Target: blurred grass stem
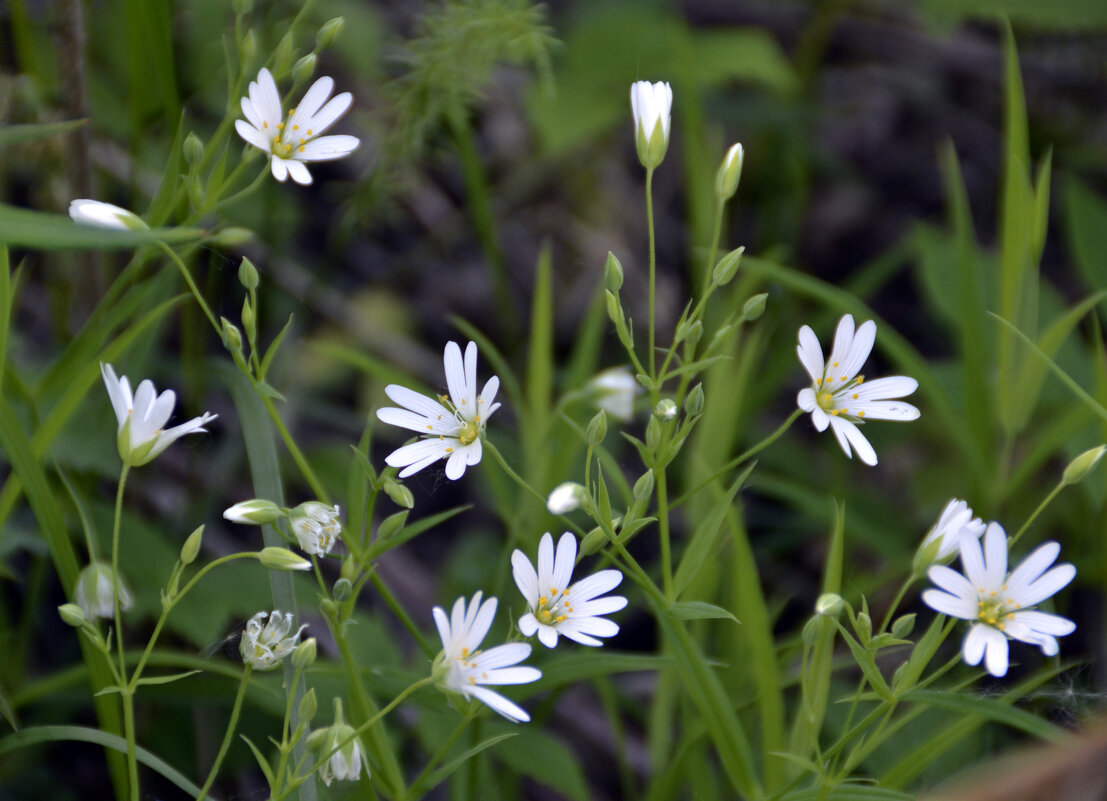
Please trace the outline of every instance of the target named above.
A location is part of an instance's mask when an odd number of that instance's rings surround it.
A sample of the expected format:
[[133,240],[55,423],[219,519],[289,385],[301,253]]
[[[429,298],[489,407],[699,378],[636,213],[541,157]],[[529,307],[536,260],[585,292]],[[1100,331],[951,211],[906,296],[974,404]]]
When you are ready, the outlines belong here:
[[[196,801],[203,801],[206,797],[209,790],[213,784],[227,752],[236,729],[251,672],[251,665],[245,664],[233,705],[230,719],[221,745],[204,785],[196,797]],[[291,691],[288,695],[290,706],[292,695]],[[299,678],[298,673],[294,681]]]
[[655,236],[654,219],[652,199],[652,181],[654,169],[648,168],[646,174],[645,191],[648,231],[649,263],[648,328],[648,354],[649,376],[651,380],[651,399],[652,405],[656,405],[658,401],[659,389],[656,385],[655,358],[655,300],[656,266]]

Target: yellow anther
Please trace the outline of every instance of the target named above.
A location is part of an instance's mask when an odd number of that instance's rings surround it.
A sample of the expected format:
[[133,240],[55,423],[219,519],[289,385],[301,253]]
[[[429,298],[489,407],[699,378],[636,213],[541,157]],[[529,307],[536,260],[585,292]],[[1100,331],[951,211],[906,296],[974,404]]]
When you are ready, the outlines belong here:
[[298,152],[302,153],[305,151],[305,147],[302,145],[298,147]]
[[859,385],[864,382],[864,377],[863,375],[860,375],[855,378],[857,385]]
[[267,121],[263,121],[263,128],[268,128],[268,123]]
[[843,382],[848,380],[848,376],[845,376],[843,375],[840,380],[843,381]]
[[839,415],[841,410],[835,409],[829,412],[831,416],[837,416]]
[[558,591],[556,587],[550,587],[550,593],[555,595],[559,592]]
[[463,657],[468,657],[470,652],[468,648],[467,647],[463,647],[461,651],[462,658]]
[[823,379],[819,378],[815,380],[815,385],[817,386],[821,386]]
[[451,453],[453,452],[453,448],[447,447],[445,450],[446,453]]
[[857,416],[860,418],[862,418],[865,416],[865,412],[864,411],[860,411]]
[[539,600],[538,598],[539,605],[546,605],[548,602],[548,598],[545,596],[540,596]]
[[293,130],[299,130],[299,125],[293,125]]
[[282,122],[278,123],[277,122],[277,126],[278,130],[283,130],[284,126],[284,123]]
[[427,429],[433,431],[433,425],[427,425]]
[[841,362],[834,362],[832,365],[832,367],[838,367],[840,363]]
[[565,615],[559,615],[556,620],[558,623],[562,622],[567,619]]
[[312,129],[308,129],[307,131],[307,135],[310,136],[314,135],[313,134]]
[[470,676],[468,679],[470,685],[475,685],[476,683],[475,677]]
[[567,588],[562,591],[563,596],[564,595],[566,595],[569,593],[569,589]]
[[859,398],[859,394],[857,393],[853,393],[851,397],[853,398],[851,399],[857,399]]

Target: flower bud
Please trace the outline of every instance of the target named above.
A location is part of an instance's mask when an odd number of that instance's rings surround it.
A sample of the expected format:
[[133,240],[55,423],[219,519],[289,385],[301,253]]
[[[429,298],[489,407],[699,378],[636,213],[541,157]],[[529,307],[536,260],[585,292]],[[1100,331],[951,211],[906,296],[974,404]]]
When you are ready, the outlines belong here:
[[613,253],[609,251],[605,265],[605,284],[607,289],[613,293],[617,293],[620,289],[623,283],[624,278],[623,269],[619,260]]
[[239,328],[232,323],[226,318],[221,316],[222,336],[224,346],[233,353],[241,353],[243,342],[242,334]]
[[861,612],[856,615],[854,626],[855,630],[862,645],[867,647],[872,637],[872,623],[871,618],[866,612]]
[[86,621],[86,617],[84,612],[78,604],[69,603],[58,606],[58,612],[62,619],[66,624],[76,628],[83,626]]
[[1098,463],[1107,449],[1107,445],[1101,445],[1084,452],[1075,458],[1065,469],[1062,478],[1062,482],[1065,486],[1078,483],[1088,476]]
[[332,593],[335,601],[341,603],[347,601],[352,595],[352,583],[348,578],[342,577],[335,582]]
[[916,620],[916,613],[910,613],[901,616],[894,621],[891,631],[893,637],[897,639],[905,639],[910,636],[914,628]]
[[298,570],[310,570],[312,566],[311,562],[300,557],[287,548],[272,546],[264,548],[257,553],[257,557],[263,566],[270,569],[285,571]]
[[654,410],[654,414],[657,419],[666,422],[675,419],[678,413],[678,407],[674,400],[670,398],[663,398],[658,403]]
[[238,274],[238,280],[243,287],[248,290],[255,290],[259,285],[259,275],[256,267],[249,258],[243,257],[240,263]]
[[257,37],[254,30],[250,29],[245,34],[239,49],[239,59],[244,72],[248,72],[255,58],[257,51]]
[[676,343],[682,342],[686,342],[688,346],[694,348],[702,338],[703,332],[703,323],[699,320],[694,320],[681,323],[677,328],[674,338]]
[[685,400],[684,405],[686,413],[690,416],[696,416],[702,413],[705,401],[702,383],[697,383],[689,393]]
[[179,558],[180,562],[184,565],[189,565],[197,558],[202,542],[204,528],[203,524],[194,530],[189,536],[182,547]]
[[278,44],[273,56],[273,66],[272,73],[275,79],[286,74],[292,61],[293,49],[293,40],[291,32],[282,37]]
[[345,25],[345,21],[343,17],[336,17],[327,21],[319,30],[316,36],[316,47],[320,50],[326,49],[332,46]]
[[238,503],[224,511],[223,517],[232,522],[249,525],[266,525],[274,522],[285,514],[281,507],[270,501],[262,499],[254,499]]
[[148,226],[142,219],[132,212],[116,205],[88,199],[76,199],[70,202],[69,214],[75,223],[85,226],[127,231],[140,230],[147,230]]
[[[600,372],[588,382],[587,389],[594,398],[596,406],[624,423],[633,420],[634,399],[639,390],[639,386],[634,375],[625,367],[614,367]],[[608,292],[608,299],[615,297]]]
[[720,286],[725,285],[731,281],[740,266],[742,258],[744,254],[744,246],[733,250],[723,256],[715,266],[713,272],[713,279],[714,283]]
[[606,413],[602,408],[592,419],[589,424],[587,430],[587,442],[590,447],[598,447],[605,440],[607,429]]
[[254,238],[254,232],[247,228],[235,226],[228,226],[220,230],[210,237],[210,241],[213,246],[221,248],[230,249],[236,248],[250,241]]
[[[310,722],[316,713],[318,708],[317,700],[314,688],[311,688],[303,695],[298,706],[298,716],[300,721],[305,721]],[[298,646],[296,651],[293,652],[292,661],[295,667],[297,652],[306,642]],[[312,651],[312,658],[314,661],[314,648]],[[313,638],[308,641],[314,643]],[[299,671],[305,668],[298,667]]]
[[340,570],[340,576],[348,581],[352,583],[358,578],[360,572],[357,561],[354,558],[353,554],[349,554],[343,559]]
[[[292,652],[291,661],[294,668],[301,671],[306,670],[314,664],[317,656],[317,643],[315,638],[311,637],[300,643]],[[306,715],[301,714],[301,717],[311,718],[311,715]]]
[[579,548],[579,552],[581,556],[586,556],[596,552],[607,542],[607,534],[602,528],[597,526],[587,533],[581,541]]
[[190,165],[196,164],[202,159],[204,151],[204,146],[201,140],[194,132],[189,132],[182,147],[182,151],[185,161]]
[[655,478],[652,468],[641,475],[636,481],[633,487],[632,493],[635,500],[640,502],[646,499],[652,494],[655,484]]
[[818,597],[815,606],[815,613],[820,616],[837,617],[840,612],[844,607],[845,603],[841,596],[836,593],[824,593]]
[[310,53],[297,60],[292,69],[292,77],[294,84],[300,84],[305,82],[310,79],[316,67],[317,61],[317,57],[314,53]]
[[666,82],[651,83],[646,81],[638,81],[631,86],[630,95],[635,131],[636,147],[640,162],[648,169],[654,169],[662,163],[669,143],[672,91],[670,85]]
[[[105,562],[96,561],[89,564],[80,573],[73,593],[74,601],[82,610],[86,618],[99,617],[110,619],[114,617],[114,597],[116,581],[111,565]],[[119,594],[119,606],[122,611],[129,610],[133,605],[133,597],[120,576],[118,580]]]
[[766,307],[768,293],[760,293],[749,298],[745,303],[743,307],[743,316],[745,320],[751,322],[756,320],[763,314]]
[[244,300],[242,310],[240,316],[243,328],[245,329],[248,341],[252,344],[256,339],[256,317],[248,295]]
[[661,443],[661,430],[660,423],[656,415],[650,418],[646,426],[645,441],[648,451],[652,454],[656,454]]
[[801,639],[804,645],[808,647],[813,647],[818,641],[823,633],[829,629],[833,624],[823,616],[817,615],[807,620],[801,632]]
[[414,504],[414,499],[411,490],[402,484],[390,478],[386,478],[383,484],[383,489],[390,499],[398,506],[408,509],[412,509]]
[[564,482],[556,487],[549,494],[547,500],[547,509],[551,514],[562,515],[567,514],[579,508],[586,494],[586,490],[581,484],[574,482]]
[[735,143],[727,152],[716,174],[715,187],[715,193],[718,200],[723,201],[729,200],[736,192],[741,175],[744,157],[744,149],[740,143]]
[[377,535],[379,539],[386,540],[398,533],[404,526],[409,513],[405,510],[394,514],[382,520],[377,529]]

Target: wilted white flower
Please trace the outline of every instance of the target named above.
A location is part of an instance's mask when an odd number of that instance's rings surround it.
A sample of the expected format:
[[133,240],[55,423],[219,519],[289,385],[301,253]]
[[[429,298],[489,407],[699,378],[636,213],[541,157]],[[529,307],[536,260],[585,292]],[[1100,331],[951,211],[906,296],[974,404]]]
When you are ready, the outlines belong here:
[[131,211],[109,203],[88,199],[76,199],[70,202],[69,215],[76,223],[88,226],[127,231],[132,230],[145,230],[149,228],[144,221]]
[[342,526],[339,517],[339,507],[312,501],[298,505],[288,514],[292,529],[302,549],[309,554],[324,555],[330,552],[342,533]]
[[632,421],[634,399],[640,388],[635,377],[627,367],[621,366],[605,370],[597,374],[588,384],[588,388],[595,400],[595,405],[620,421],[627,422]]
[[567,514],[579,508],[585,497],[585,489],[581,484],[574,482],[564,482],[556,487],[549,493],[547,501],[547,508],[550,513],[560,515]]
[[625,608],[627,601],[623,596],[598,597],[617,586],[622,581],[623,573],[614,569],[600,571],[569,586],[577,552],[576,537],[566,531],[559,540],[555,557],[552,535],[545,533],[539,542],[537,571],[522,551],[516,548],[511,558],[514,579],[530,610],[518,620],[518,629],[526,637],[537,635],[540,642],[552,649],[561,635],[584,645],[599,646],[604,644],[595,637],[611,637],[619,632],[618,624],[601,617]]
[[122,460],[130,466],[141,466],[151,461],[177,439],[187,434],[207,431],[203,426],[218,416],[207,412],[201,416],[168,430],[163,429],[172,413],[175,403],[175,392],[167,390],[158,395],[151,380],[142,380],[133,396],[127,376],[118,379],[111,365],[101,363],[101,373],[118,422],[117,446]]
[[359,138],[347,135],[320,135],[342,116],[352,104],[352,94],[344,92],[328,100],[335,84],[330,77],[323,77],[314,82],[296,108],[290,110],[287,119],[283,114],[280,97],[272,75],[266,68],[261,68],[256,81],[250,83],[247,97],[241,98],[241,107],[247,121],[236,120],[235,129],[245,141],[271,156],[271,170],[274,177],[283,183],[289,175],[300,185],[312,184],[312,178],[304,162],[337,160],[346,156],[359,146]]
[[970,536],[960,539],[960,553],[964,575],[946,566],[934,564],[927,574],[940,589],[929,589],[923,593],[922,600],[938,612],[974,622],[964,638],[962,649],[964,661],[970,665],[978,665],[984,659],[988,672],[996,677],[1005,675],[1008,668],[1008,637],[1038,646],[1046,656],[1057,655],[1059,648],[1056,638],[1075,631],[1075,623],[1063,617],[1030,609],[1070,583],[1076,574],[1075,566],[1066,563],[1051,568],[1061,549],[1057,542],[1048,542],[1038,547],[1011,572],[1007,572],[1007,535],[998,523],[988,523],[982,549],[980,541]]
[[825,431],[829,424],[845,454],[852,459],[851,446],[863,463],[872,466],[877,464],[876,452],[857,426],[874,419],[909,421],[919,418],[919,409],[909,404],[893,400],[912,394],[919,384],[915,379],[902,376],[882,378],[866,383],[863,375],[858,374],[871,351],[875,340],[876,324],[868,320],[855,330],[853,316],[848,314],[839,320],[829,360],[825,364],[819,341],[810,327],[804,325],[799,329],[797,352],[801,362],[813,381],[813,386],[800,391],[796,399],[800,409],[811,414],[816,430]]
[[468,342],[463,359],[459,345],[451,341],[445,347],[444,364],[449,394],[435,400],[398,385],[388,385],[385,390],[389,398],[404,408],[387,407],[377,410],[377,417],[383,422],[418,432],[424,436],[422,440],[403,446],[386,457],[386,463],[392,467],[403,468],[398,477],[405,478],[441,459],[446,459],[445,474],[451,481],[461,478],[467,466],[478,464],[482,456],[482,437],[487,420],[501,405],[494,401],[500,383],[497,376],[493,376],[486,382],[478,397],[476,371],[478,349],[474,342]]
[[332,726],[313,732],[308,741],[310,747],[319,750],[322,755],[331,754],[319,769],[320,777],[328,787],[335,780],[344,781],[359,781],[363,765],[368,775],[369,768],[366,754],[362,752],[359,739],[355,734],[355,729],[346,723],[343,717],[341,699],[335,698],[335,721]]
[[[79,575],[74,591],[74,601],[83,611],[86,617],[114,618],[114,574],[110,565],[104,562],[96,561],[86,566]],[[122,611],[129,610],[133,605],[133,598],[121,576],[118,583],[119,589],[119,604]]]
[[240,653],[245,664],[256,670],[269,670],[278,666],[285,657],[292,653],[306,624],[301,626],[294,634],[289,635],[293,624],[292,614],[274,610],[269,615],[268,621],[263,624],[267,614],[263,611],[259,612],[250,619],[240,641]]
[[507,685],[531,683],[541,678],[541,672],[533,667],[516,665],[531,654],[531,645],[523,643],[509,643],[482,651],[478,648],[491,626],[498,602],[494,597],[481,603],[482,593],[477,591],[467,606],[464,596],[457,599],[449,617],[440,606],[431,611],[444,648],[436,659],[432,671],[441,690],[479,700],[512,722],[526,722],[531,719],[526,711],[500,694],[487,689],[488,685]]
[[979,539],[986,527],[982,519],[973,517],[973,511],[964,500],[952,499],[947,503],[938,520],[930,530],[922,542],[916,555],[915,568],[920,572],[931,564],[944,561],[959,551],[961,538]]
[[638,81],[631,85],[630,97],[635,128],[635,137],[637,152],[641,163],[648,169],[656,168],[662,163],[668,146],[670,130],[670,113],[673,96],[670,85],[666,82],[651,83],[647,81]]

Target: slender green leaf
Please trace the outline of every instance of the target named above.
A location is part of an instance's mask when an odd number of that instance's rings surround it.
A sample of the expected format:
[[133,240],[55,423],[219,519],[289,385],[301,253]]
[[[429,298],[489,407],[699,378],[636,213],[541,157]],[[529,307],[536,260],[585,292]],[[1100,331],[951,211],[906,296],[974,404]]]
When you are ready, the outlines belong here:
[[684,602],[675,602],[666,610],[666,614],[677,620],[714,619],[729,619],[736,623],[741,623],[731,612],[718,606],[706,602],[696,601],[686,601]]
[[557,796],[574,801],[588,801],[591,796],[578,759],[566,746],[540,729],[527,730],[525,737],[514,738],[502,743],[495,753],[495,757],[517,772],[554,791]]
[[191,670],[186,672],[164,676],[139,678],[137,684],[141,685],[160,685],[172,683],[182,679],[187,678],[201,672],[200,670]]
[[714,504],[701,523],[697,526],[692,538],[681,559],[674,576],[674,590],[678,598],[685,591],[713,551],[724,521],[736,495],[756,466],[756,462],[751,462],[738,476],[727,490]]
[[10,245],[45,250],[90,249],[132,249],[158,241],[173,243],[191,241],[207,235],[205,230],[194,228],[158,228],[136,231],[123,231],[76,224],[68,215],[53,214],[0,204],[0,243]]
[[535,693],[547,691],[554,688],[600,676],[605,676],[623,672],[656,671],[675,665],[672,657],[649,654],[637,654],[608,651],[604,653],[582,652],[578,650],[570,655],[553,658],[542,664],[542,678],[522,689],[525,697]]
[[472,505],[467,504],[449,509],[421,519],[404,527],[398,534],[383,541],[379,539],[372,544],[367,553],[366,560],[371,560],[429,530],[460,513],[471,509]]
[[271,788],[276,784],[275,777],[271,766],[266,758],[252,741],[245,734],[240,734],[241,739],[247,744],[254,756],[256,761],[266,778]]
[[48,138],[71,131],[87,123],[88,119],[80,119],[51,123],[10,125],[0,125],[0,147],[28,141],[33,141]]
[[1012,706],[1008,703],[992,698],[964,693],[953,693],[946,691],[924,690],[911,690],[903,696],[903,701],[919,703],[961,714],[979,715],[992,721],[1006,725],[1043,740],[1054,742],[1062,742],[1072,736],[1063,729],[1037,715]]
[[485,750],[513,737],[517,736],[517,732],[510,732],[488,738],[445,763],[424,780],[419,786],[411,788],[408,798],[420,798],[447,778],[470,759]]
[[532,420],[548,420],[552,393],[553,339],[553,295],[551,279],[551,255],[549,243],[544,243],[539,254],[532,300],[529,345],[526,374],[526,390]]

